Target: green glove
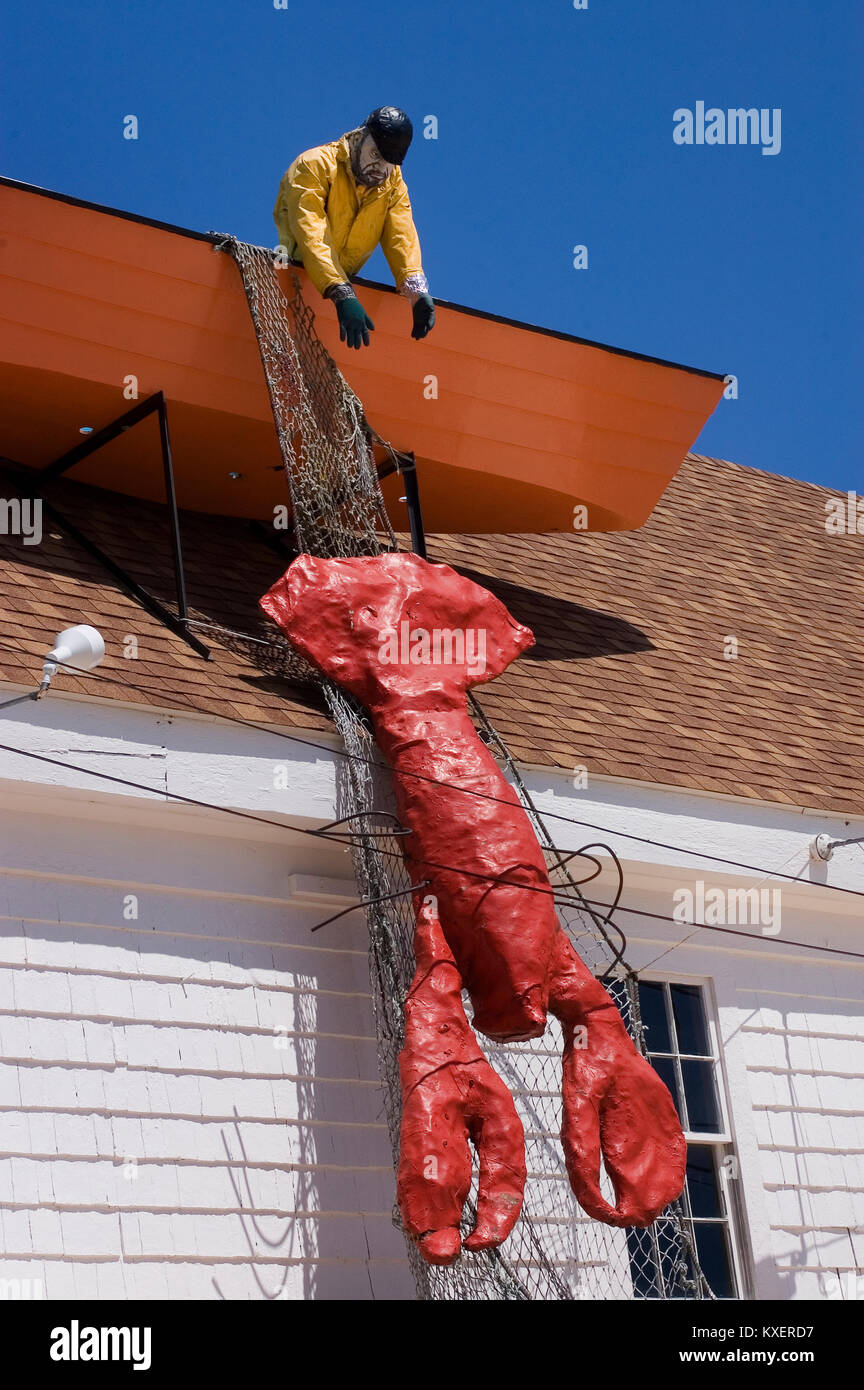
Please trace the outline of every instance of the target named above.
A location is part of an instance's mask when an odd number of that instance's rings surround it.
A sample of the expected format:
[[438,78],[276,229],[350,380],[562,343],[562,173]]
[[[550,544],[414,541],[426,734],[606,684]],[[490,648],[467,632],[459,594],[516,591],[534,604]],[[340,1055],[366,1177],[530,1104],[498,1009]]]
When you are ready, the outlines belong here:
[[413,321],[412,338],[416,340],[424,338],[435,325],[435,313],[434,302],[431,296],[427,293],[419,296],[413,305]]
[[374,329],[374,324],[368,316],[359,300],[355,296],[338,300],[336,305],[340,328],[340,337],[343,342],[347,340],[348,347],[359,350],[362,345],[368,346],[370,342],[369,332]]

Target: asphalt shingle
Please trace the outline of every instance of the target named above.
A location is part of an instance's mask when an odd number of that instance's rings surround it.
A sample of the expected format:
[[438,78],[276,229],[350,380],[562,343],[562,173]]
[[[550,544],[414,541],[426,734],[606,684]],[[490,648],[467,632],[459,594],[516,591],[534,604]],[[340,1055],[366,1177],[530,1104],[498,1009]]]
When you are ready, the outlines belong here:
[[[579,763],[598,773],[857,814],[864,812],[864,654],[859,617],[864,608],[864,536],[826,534],[825,488],[691,454],[646,525],[634,533],[430,537],[430,558],[451,563],[491,589],[536,633],[537,645],[480,695],[489,714],[519,760],[569,771]],[[85,620],[101,628],[109,648],[102,678],[62,676],[64,690],[172,709],[231,713],[292,728],[329,728],[316,692],[281,680],[250,659],[249,651],[211,629],[197,629],[215,656],[207,663],[120,589],[102,567],[51,524],[39,547],[0,535],[0,679],[31,684],[58,629]],[[182,531],[189,601],[198,619],[260,637],[269,630],[256,602],[286,565],[243,521],[184,513]],[[159,598],[173,598],[170,551],[163,508],[64,480],[50,496],[57,508]],[[124,657],[124,642],[135,637],[138,656]]]

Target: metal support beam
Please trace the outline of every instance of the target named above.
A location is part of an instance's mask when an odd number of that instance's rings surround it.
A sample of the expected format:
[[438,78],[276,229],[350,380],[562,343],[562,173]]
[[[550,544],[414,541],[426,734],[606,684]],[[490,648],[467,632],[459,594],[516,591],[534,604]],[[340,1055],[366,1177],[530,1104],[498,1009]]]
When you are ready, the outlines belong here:
[[80,444],[41,470],[39,475],[44,479],[49,479],[64,473],[143,419],[160,409],[160,401],[164,407],[164,397],[161,391],[140,402],[108,425],[91,435]]
[[[120,588],[138,603],[158,621],[185,641],[200,655],[206,659],[212,659],[210,649],[188,630],[186,624],[139,584],[135,580],[50,503],[42,498],[42,509],[44,516],[101,565],[114,579]],[[0,462],[19,488],[23,485],[31,490],[41,477],[41,470],[28,469],[10,459],[3,457]]]
[[188,618],[188,611],[179,524],[179,516],[176,497],[172,457],[166,405],[162,391],[157,394],[157,403],[165,488],[171,532],[172,554],[174,568],[178,613],[181,622],[185,623]]
[[43,500],[43,509],[50,519],[73,540],[102,565],[114,577],[118,584],[149,613],[187,643],[190,647],[207,660],[213,660],[208,647],[189,631],[185,619],[176,616],[157,599],[141,586],[72,523],[48,503]]
[[43,500],[43,506],[63,530],[106,568],[123,588],[149,612],[206,659],[212,659],[209,648],[190,632],[179,519],[166,400],[162,391],[158,391],[126,412],[43,469],[29,471],[34,481],[37,477],[40,487],[70,470],[120,435],[153,413],[157,413],[172,553],[177,610],[177,616],[150,594],[76,527]]
[[416,458],[413,452],[403,452],[396,449],[389,441],[382,438],[377,432],[367,425],[370,440],[386,451],[389,461],[376,465],[379,481],[398,470],[405,482],[405,498],[409,512],[409,524],[413,550],[423,558],[427,558],[424,528],[420,501]]
[[419,493],[416,458],[413,452],[406,454],[398,453],[398,466],[405,485],[405,497],[409,514],[409,524],[413,550],[423,558],[427,558],[424,528]]

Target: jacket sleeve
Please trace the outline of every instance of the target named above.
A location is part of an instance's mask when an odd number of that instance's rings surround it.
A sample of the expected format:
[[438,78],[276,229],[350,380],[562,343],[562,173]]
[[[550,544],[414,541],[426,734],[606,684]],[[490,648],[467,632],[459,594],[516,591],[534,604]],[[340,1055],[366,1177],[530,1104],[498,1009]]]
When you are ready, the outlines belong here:
[[410,275],[422,275],[422,262],[419,238],[414,224],[412,210],[407,187],[401,177],[392,196],[385,220],[381,238],[381,247],[399,289]]
[[323,172],[315,167],[314,163],[298,159],[283,176],[274,210],[274,218],[281,240],[284,227],[289,229],[297,243],[299,255],[312,282],[322,294],[333,284],[348,282],[348,277],[340,265],[333,245],[326,207],[328,188]]

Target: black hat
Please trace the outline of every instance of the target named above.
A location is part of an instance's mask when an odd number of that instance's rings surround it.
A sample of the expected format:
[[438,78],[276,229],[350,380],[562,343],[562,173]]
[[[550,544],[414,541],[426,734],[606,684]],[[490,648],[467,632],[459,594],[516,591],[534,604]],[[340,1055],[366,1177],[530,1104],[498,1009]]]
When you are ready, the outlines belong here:
[[413,136],[413,127],[411,121],[405,112],[393,106],[383,106],[371,112],[365,123],[365,127],[372,136],[382,158],[389,163],[400,165],[405,158]]

